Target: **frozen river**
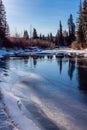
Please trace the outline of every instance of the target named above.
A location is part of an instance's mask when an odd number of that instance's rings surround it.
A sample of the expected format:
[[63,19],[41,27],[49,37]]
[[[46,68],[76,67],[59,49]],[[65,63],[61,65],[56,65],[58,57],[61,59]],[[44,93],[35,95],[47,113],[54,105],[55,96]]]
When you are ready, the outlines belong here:
[[[54,58],[45,57],[41,58],[33,57],[18,58],[14,57],[16,58],[12,58],[5,60],[1,60],[0,63],[0,85],[4,94],[5,93],[13,98],[15,97],[17,101],[16,105],[21,113],[22,114],[28,119],[31,119],[38,128],[42,130],[86,130],[87,128],[87,75],[87,61],[86,59],[68,58],[58,58],[52,57]],[[18,117],[15,114],[16,118]]]

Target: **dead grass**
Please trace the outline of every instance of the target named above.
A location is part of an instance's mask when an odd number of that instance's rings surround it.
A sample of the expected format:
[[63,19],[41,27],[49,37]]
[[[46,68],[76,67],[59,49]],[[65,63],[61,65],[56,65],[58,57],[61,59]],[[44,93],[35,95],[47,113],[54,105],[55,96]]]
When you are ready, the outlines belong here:
[[84,49],[81,44],[81,43],[76,42],[78,41],[73,41],[70,46],[73,50],[74,49],[83,50]]

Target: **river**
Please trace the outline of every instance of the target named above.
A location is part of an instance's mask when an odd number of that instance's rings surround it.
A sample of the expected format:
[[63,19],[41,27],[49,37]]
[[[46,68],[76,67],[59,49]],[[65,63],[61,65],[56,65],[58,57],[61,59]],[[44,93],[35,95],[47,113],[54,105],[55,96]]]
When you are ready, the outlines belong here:
[[25,115],[26,117],[31,119],[38,126],[43,130],[86,130],[87,128],[87,59],[70,58],[66,58],[46,57],[39,57],[33,56],[35,57],[12,57],[8,59],[2,60],[0,60],[0,83],[4,82],[5,86],[2,86],[2,89],[6,90],[7,94],[9,92],[18,98],[20,100],[16,103],[21,111],[21,106],[20,102],[23,104],[26,109]]

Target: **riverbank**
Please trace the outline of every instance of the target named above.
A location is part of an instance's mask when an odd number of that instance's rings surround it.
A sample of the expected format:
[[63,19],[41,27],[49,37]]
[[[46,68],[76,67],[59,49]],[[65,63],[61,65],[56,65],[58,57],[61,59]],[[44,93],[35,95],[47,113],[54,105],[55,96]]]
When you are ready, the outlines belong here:
[[[0,130],[41,130],[32,120],[27,117],[31,115],[26,115],[26,110],[23,105],[23,103],[21,107],[20,104],[18,104],[19,99],[13,95],[9,92],[8,92],[4,89],[0,91],[1,95],[0,93]],[[2,87],[6,87],[4,85],[6,84],[2,83],[0,83],[4,86]]]
[[3,97],[1,91],[0,92],[0,130],[19,130],[16,124],[11,118],[8,112],[8,110],[6,106],[3,101]]
[[87,57],[87,49],[81,50],[77,50],[66,47],[54,48],[55,49],[45,48],[31,47],[32,48],[22,49],[14,50],[12,49],[8,50],[4,49],[0,49],[0,58],[2,58],[6,56],[11,56],[12,57],[17,56],[15,57],[19,56],[17,57],[24,56],[34,56],[32,55],[41,56],[55,56],[59,57],[57,56],[61,57],[59,56],[70,57],[76,57],[74,56],[81,57]]

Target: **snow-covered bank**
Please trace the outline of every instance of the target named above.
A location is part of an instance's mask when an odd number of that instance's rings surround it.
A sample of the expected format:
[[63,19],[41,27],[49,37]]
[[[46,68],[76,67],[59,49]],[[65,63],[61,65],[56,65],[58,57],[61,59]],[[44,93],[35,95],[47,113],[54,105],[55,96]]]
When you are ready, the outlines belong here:
[[72,55],[87,57],[87,49],[81,50],[76,50],[69,48],[61,48],[47,49],[33,48],[31,49],[27,49],[21,50],[23,49],[15,50],[10,49],[12,50],[10,50],[0,49],[0,58],[4,57],[2,56],[8,56],[6,55],[11,56],[15,56],[30,55],[52,55],[50,56],[56,55],[60,55],[61,54],[65,56],[65,55],[70,56],[74,56]]
[[6,106],[3,102],[2,97],[3,97],[1,93],[1,90],[0,92],[0,130],[19,130],[17,127],[16,123],[12,120],[7,111],[7,107]]
[[6,105],[8,109],[10,115],[12,119],[12,120],[16,122],[18,127],[19,127],[20,130],[42,130],[38,127],[37,126],[32,120],[31,120],[24,115],[26,115],[26,111],[27,111],[23,105],[22,103],[20,108],[20,106],[19,106],[17,101],[20,100],[9,92],[8,94],[4,89],[2,93],[3,93],[4,102]]

